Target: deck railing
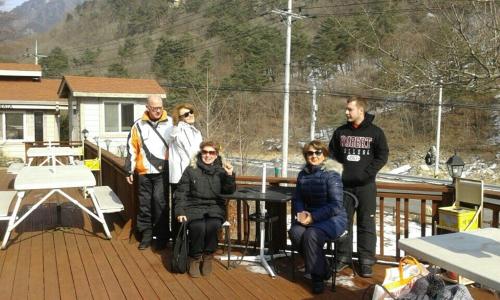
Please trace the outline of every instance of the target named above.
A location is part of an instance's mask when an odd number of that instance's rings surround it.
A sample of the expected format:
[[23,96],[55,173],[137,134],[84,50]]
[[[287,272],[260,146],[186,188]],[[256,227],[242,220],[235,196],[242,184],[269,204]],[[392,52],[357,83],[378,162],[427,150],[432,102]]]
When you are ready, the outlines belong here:
[[[418,183],[399,183],[377,182],[378,210],[377,214],[378,258],[386,260],[394,260],[399,258],[401,254],[396,242],[403,237],[432,235],[437,233],[434,225],[438,218],[438,207],[450,205],[453,201],[454,190],[452,186],[448,186]],[[124,160],[102,149],[102,184],[110,186],[120,198],[126,208],[122,216],[128,221],[123,231],[122,238],[128,238],[133,227],[137,209],[137,194],[136,185],[130,185],[124,180],[127,174],[123,168]],[[248,237],[252,244],[258,239],[253,236],[255,225],[248,226],[248,214],[253,210],[253,206],[248,206],[241,201],[228,201],[228,219],[231,224],[232,231],[231,236],[235,244],[243,245]],[[279,216],[277,223],[273,224],[272,233],[272,248],[277,249],[289,248],[286,233],[291,211],[291,204],[282,205],[278,204],[265,206],[270,214]],[[484,208],[484,213],[491,216],[490,220],[483,220],[483,226],[490,227],[498,227],[500,205],[493,202],[500,199],[500,193],[486,190],[484,194],[486,198],[495,200],[491,202],[485,201]],[[295,178],[270,177],[266,180],[270,186],[286,185],[293,188],[296,182]],[[262,178],[255,176],[237,176],[237,184],[242,185],[260,185]],[[90,143],[85,143],[85,157],[94,159],[97,155],[97,147]],[[394,244],[395,252],[387,253],[386,244]],[[409,224],[418,224],[418,232],[412,232]],[[390,233],[395,235],[394,240],[388,239],[389,243],[385,242]]]

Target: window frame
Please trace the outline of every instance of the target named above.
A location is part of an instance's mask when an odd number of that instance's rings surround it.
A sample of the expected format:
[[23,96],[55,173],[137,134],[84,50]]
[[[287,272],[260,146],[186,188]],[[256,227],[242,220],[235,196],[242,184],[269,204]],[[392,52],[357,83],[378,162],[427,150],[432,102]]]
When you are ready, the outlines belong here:
[[[0,112],[1,118],[0,123],[1,121],[2,131],[2,136],[0,136],[1,141],[25,141],[26,137],[26,112],[24,111],[18,112],[20,111],[2,111],[4,112]],[[20,139],[8,139],[7,136],[7,124],[6,115],[8,114],[21,114],[22,116],[22,127],[23,125],[22,133],[23,137]]]
[[[104,135],[105,134],[119,134],[128,133],[129,130],[125,131],[121,131],[122,125],[122,105],[132,105],[132,111],[133,113],[132,118],[132,122],[134,121],[135,103],[136,102],[130,101],[103,101],[103,124],[102,126]],[[106,104],[117,104],[118,106],[118,123],[117,125],[118,131],[106,131]]]

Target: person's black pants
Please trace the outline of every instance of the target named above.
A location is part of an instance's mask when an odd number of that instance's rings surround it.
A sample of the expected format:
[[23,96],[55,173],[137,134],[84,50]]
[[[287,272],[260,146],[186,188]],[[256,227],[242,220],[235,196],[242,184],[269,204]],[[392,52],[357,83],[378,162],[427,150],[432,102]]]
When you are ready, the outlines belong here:
[[314,277],[324,278],[328,271],[328,266],[325,254],[323,249],[326,241],[328,238],[327,234],[322,230],[318,228],[304,226],[300,224],[293,224],[289,231],[289,237],[293,244],[304,257],[305,261],[306,273],[310,274]]
[[150,229],[153,231],[153,235],[159,240],[166,241],[170,238],[169,219],[169,204],[168,199],[169,193],[168,172],[157,174],[147,174],[138,176],[139,182],[139,209],[136,227],[138,232],[143,232]]
[[[358,187],[344,187],[344,190],[352,193],[357,197],[359,202],[358,207],[356,210],[357,240],[357,251],[360,264],[374,265],[376,261],[375,254],[377,237],[376,232],[375,216],[376,212],[376,183],[370,183],[366,185]],[[352,226],[349,230],[349,237],[341,242],[338,242],[338,251],[339,261],[346,263],[351,263],[353,249],[352,236]],[[352,220],[354,212],[354,207],[351,205],[346,208],[348,216],[348,224],[352,224],[351,220]]]
[[203,254],[210,254],[214,253],[217,247],[218,241],[218,232],[222,226],[222,220],[218,218],[206,217],[202,219],[197,219],[189,222],[188,225],[189,234],[188,232],[189,244],[189,256],[194,257],[198,257]]

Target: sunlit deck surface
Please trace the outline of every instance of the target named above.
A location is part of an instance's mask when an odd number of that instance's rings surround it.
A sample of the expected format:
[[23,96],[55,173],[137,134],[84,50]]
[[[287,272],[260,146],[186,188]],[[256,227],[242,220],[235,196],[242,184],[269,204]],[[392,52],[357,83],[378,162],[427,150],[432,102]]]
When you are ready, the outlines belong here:
[[[370,279],[350,276],[351,270],[344,271],[338,279],[337,292],[331,293],[329,284],[324,294],[317,296],[310,293],[308,282],[301,273],[297,273],[297,282],[291,281],[289,260],[284,258],[277,261],[278,277],[274,279],[267,275],[250,272],[244,264],[228,271],[221,263],[216,263],[214,272],[211,276],[194,279],[186,274],[174,274],[169,271],[171,247],[161,252],[156,252],[151,250],[141,251],[137,250],[137,242],[117,239],[123,223],[116,214],[106,216],[114,238],[110,240],[105,239],[102,227],[79,209],[67,201],[62,201],[61,226],[57,227],[57,214],[56,210],[57,196],[53,196],[51,200],[39,208],[14,231],[6,250],[0,252],[0,299],[198,299],[357,299],[362,299],[366,289],[374,283],[382,282],[386,265],[376,264],[375,269],[375,276]],[[14,176],[6,174],[0,170],[0,190],[12,189]],[[470,287],[474,299],[497,299],[492,293],[486,290]],[[30,192],[27,199],[23,204],[24,212],[44,191]],[[70,193],[91,207],[90,201],[83,199],[80,191],[73,189]],[[5,231],[6,222],[2,222],[0,229],[1,237]],[[369,293],[365,299],[372,299]],[[351,283],[344,286],[343,282]]]

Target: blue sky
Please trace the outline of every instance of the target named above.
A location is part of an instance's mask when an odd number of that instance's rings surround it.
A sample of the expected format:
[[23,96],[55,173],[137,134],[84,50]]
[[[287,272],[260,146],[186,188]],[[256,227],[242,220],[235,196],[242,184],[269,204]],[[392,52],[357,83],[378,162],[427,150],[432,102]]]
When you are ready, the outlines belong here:
[[0,0],[0,3],[4,3],[1,7],[0,5],[0,10],[9,11],[19,5],[26,1],[27,0]]

